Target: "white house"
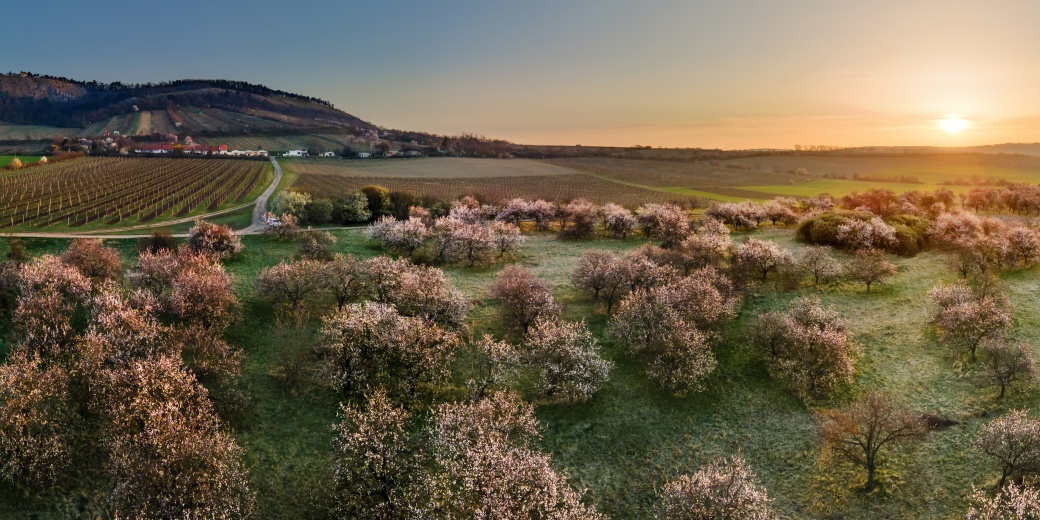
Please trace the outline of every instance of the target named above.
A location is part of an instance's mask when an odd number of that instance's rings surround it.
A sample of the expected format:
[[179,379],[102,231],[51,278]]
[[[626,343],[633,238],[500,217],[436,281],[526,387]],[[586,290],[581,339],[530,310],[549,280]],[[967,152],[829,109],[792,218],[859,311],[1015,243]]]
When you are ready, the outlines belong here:
[[371,154],[368,152],[358,152],[357,155],[358,158],[367,158],[371,157]]
[[336,157],[335,153],[330,151],[319,154],[322,157]]
[[303,150],[290,150],[283,155],[289,157],[307,157],[308,155],[307,151]]
[[263,157],[268,157],[268,152],[264,150],[233,150],[227,153],[233,156]]

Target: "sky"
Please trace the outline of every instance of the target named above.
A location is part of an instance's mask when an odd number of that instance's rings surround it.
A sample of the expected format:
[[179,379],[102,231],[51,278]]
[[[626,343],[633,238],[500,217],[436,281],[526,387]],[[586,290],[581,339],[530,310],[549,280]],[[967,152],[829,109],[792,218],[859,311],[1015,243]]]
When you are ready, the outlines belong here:
[[[379,126],[447,134],[470,133],[530,144],[729,148],[792,148],[795,144],[841,146],[920,145],[951,146],[1040,141],[1040,40],[1033,25],[1040,16],[1040,1],[806,0],[590,0],[330,2],[292,1],[79,2],[6,0],[0,38],[0,71],[28,71],[87,80],[141,82],[194,78],[236,79],[327,99],[341,109]],[[943,131],[939,121],[954,116],[968,128],[956,134]]]

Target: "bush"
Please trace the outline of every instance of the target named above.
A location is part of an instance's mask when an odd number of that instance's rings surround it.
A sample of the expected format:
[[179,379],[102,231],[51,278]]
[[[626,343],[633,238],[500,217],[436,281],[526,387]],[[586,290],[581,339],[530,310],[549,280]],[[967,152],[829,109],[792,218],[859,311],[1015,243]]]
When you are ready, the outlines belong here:
[[331,201],[327,199],[320,199],[305,204],[305,211],[307,223],[314,225],[326,224],[332,221],[333,205]]
[[[841,236],[840,227],[856,221],[870,224],[877,216],[865,211],[836,210],[819,214],[803,220],[796,230],[796,239],[805,243],[830,246],[838,248],[846,248],[850,246],[849,240]],[[877,243],[871,243],[868,247],[882,248],[903,256],[912,256],[924,249],[927,243],[929,221],[913,215],[902,214],[888,217],[883,223],[895,229],[895,243],[884,240]]]
[[366,197],[368,201],[368,210],[372,217],[376,217],[388,215],[390,207],[389,190],[381,186],[370,185],[362,188],[361,191]]
[[165,229],[155,230],[150,237],[137,239],[137,249],[139,253],[146,251],[155,254],[162,250],[177,251],[177,243],[169,231]]
[[272,212],[276,214],[291,214],[297,217],[304,217],[306,213],[305,209],[307,204],[312,200],[309,194],[292,191],[284,191],[276,195],[272,203]]
[[364,193],[359,192],[355,192],[345,196],[340,206],[338,215],[334,215],[334,219],[339,222],[346,224],[365,222],[372,218],[372,214],[369,209],[368,198]]
[[803,220],[796,230],[796,237],[799,241],[812,244],[838,247],[842,245],[838,237],[840,225],[845,224],[854,219],[868,221],[874,216],[866,212],[859,212],[839,210],[823,213]]
[[911,215],[896,215],[885,221],[895,229],[895,237],[897,241],[897,245],[893,248],[893,252],[902,256],[914,256],[926,247],[927,243],[929,221],[919,217]]

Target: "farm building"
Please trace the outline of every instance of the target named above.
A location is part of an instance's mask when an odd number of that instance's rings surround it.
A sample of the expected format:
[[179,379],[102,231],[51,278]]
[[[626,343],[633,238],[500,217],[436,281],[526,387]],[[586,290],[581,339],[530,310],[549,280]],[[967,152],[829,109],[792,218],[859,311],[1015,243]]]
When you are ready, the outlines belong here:
[[[228,155],[228,148],[226,144],[216,145],[210,145],[186,144],[180,148],[184,153],[197,154]],[[166,154],[172,152],[177,145],[170,143],[137,143],[133,149],[133,153],[138,154]]]
[[335,153],[330,151],[329,152],[325,152],[318,155],[321,157],[336,157]]
[[289,157],[307,157],[310,155],[304,150],[290,150],[285,153],[284,156]]
[[358,158],[370,158],[371,156],[371,154],[367,152],[358,152],[357,155]]

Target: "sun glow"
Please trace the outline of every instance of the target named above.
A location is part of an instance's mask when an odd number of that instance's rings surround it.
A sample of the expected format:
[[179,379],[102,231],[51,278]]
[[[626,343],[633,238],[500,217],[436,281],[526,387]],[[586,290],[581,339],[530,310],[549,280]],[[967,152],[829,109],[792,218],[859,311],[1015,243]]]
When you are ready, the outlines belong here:
[[939,128],[944,131],[951,134],[957,134],[969,128],[971,122],[957,115],[950,115],[937,121]]

